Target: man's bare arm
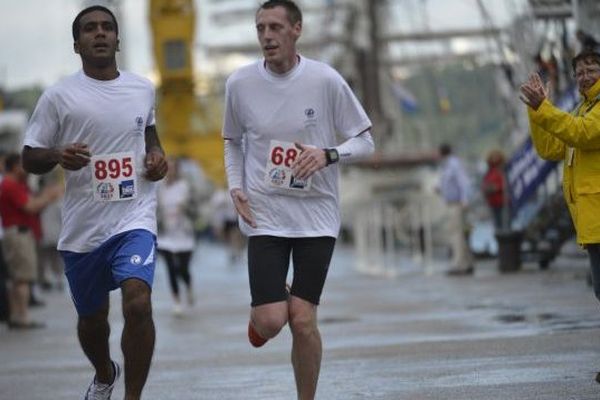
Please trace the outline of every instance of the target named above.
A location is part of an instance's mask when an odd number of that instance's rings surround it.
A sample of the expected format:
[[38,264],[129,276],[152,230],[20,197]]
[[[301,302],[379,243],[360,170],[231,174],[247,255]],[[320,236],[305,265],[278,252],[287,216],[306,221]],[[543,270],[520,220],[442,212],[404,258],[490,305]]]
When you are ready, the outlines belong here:
[[90,161],[91,154],[87,145],[82,143],[73,143],[63,148],[33,148],[29,146],[24,146],[22,153],[22,161],[24,169],[30,173],[39,174],[43,174],[49,172],[58,164],[66,170],[78,170],[88,165]]
[[145,130],[145,139],[146,159],[145,157],[146,178],[151,181],[157,181],[163,178],[167,174],[168,167],[164,152],[160,143],[155,126],[148,126]]
[[155,126],[147,126],[145,130],[145,145],[146,153],[149,153],[153,151],[158,151],[164,155],[164,151],[162,148]]
[[30,173],[39,174],[43,174],[52,170],[59,162],[60,154],[57,149],[35,148],[24,146],[22,152],[22,160],[23,168]]

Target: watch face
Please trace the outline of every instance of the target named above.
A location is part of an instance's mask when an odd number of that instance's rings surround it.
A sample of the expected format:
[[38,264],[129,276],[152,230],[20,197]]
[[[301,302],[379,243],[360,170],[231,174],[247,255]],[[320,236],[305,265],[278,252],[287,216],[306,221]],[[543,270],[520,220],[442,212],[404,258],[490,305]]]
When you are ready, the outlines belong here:
[[338,152],[334,149],[330,149],[329,151],[329,155],[332,162],[334,162],[338,160]]

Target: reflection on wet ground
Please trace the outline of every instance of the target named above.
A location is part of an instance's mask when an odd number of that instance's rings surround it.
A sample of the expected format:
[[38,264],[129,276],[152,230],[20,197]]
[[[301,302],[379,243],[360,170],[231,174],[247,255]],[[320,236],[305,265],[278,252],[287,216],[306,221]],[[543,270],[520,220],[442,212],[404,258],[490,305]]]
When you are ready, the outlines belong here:
[[[593,379],[600,364],[600,313],[592,292],[585,284],[586,265],[574,265],[570,257],[542,272],[537,267],[527,265],[518,273],[503,275],[497,272],[495,260],[478,263],[474,277],[447,278],[440,269],[430,276],[415,268],[403,270],[404,264],[399,260],[399,272],[394,279],[362,275],[354,269],[353,250],[340,246],[336,250],[319,311],[319,318],[324,347],[323,362],[317,398],[325,400],[599,400],[600,387]],[[180,318],[173,315],[164,265],[158,265],[153,295],[157,340],[155,355],[145,394],[148,399],[173,400],[290,400],[295,398],[293,375],[289,362],[291,336],[287,328],[261,349],[251,348],[246,337],[249,301],[247,275],[244,264],[228,266],[227,252],[222,247],[202,243],[194,254],[192,271],[197,304]],[[34,311],[36,318],[46,320],[48,328],[39,332],[18,333],[0,329],[0,400],[46,400],[50,392],[55,399],[80,399],[93,373],[77,344],[73,308],[66,292],[47,296],[48,307]],[[122,361],[119,345],[122,322],[119,293],[111,295],[112,353],[117,360]],[[112,398],[122,398],[123,386],[120,381]]]

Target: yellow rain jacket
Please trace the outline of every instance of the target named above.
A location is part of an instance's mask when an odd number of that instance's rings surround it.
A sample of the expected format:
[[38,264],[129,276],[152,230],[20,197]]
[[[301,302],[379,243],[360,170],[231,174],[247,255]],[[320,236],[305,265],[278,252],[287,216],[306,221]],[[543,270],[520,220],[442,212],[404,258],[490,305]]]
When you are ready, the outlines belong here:
[[563,161],[563,192],[577,232],[577,240],[581,245],[596,243],[600,243],[600,79],[583,95],[583,101],[572,114],[567,113],[554,106],[546,98],[537,111],[528,107],[528,111],[532,140],[536,150],[542,158],[555,161]]

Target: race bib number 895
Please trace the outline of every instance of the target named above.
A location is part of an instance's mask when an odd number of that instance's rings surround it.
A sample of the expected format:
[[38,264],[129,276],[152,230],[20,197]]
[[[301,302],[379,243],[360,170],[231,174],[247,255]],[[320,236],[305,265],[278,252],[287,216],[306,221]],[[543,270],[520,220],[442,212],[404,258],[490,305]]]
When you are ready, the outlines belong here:
[[115,201],[130,200],[136,198],[137,194],[135,160],[133,152],[125,152],[93,156],[91,160],[94,200],[99,201]]
[[296,158],[299,156],[300,152],[293,143],[272,140],[270,144],[269,154],[267,163],[265,180],[270,186],[288,190],[299,191],[306,191],[310,190],[312,177],[305,180],[297,178],[293,176],[291,167]]

